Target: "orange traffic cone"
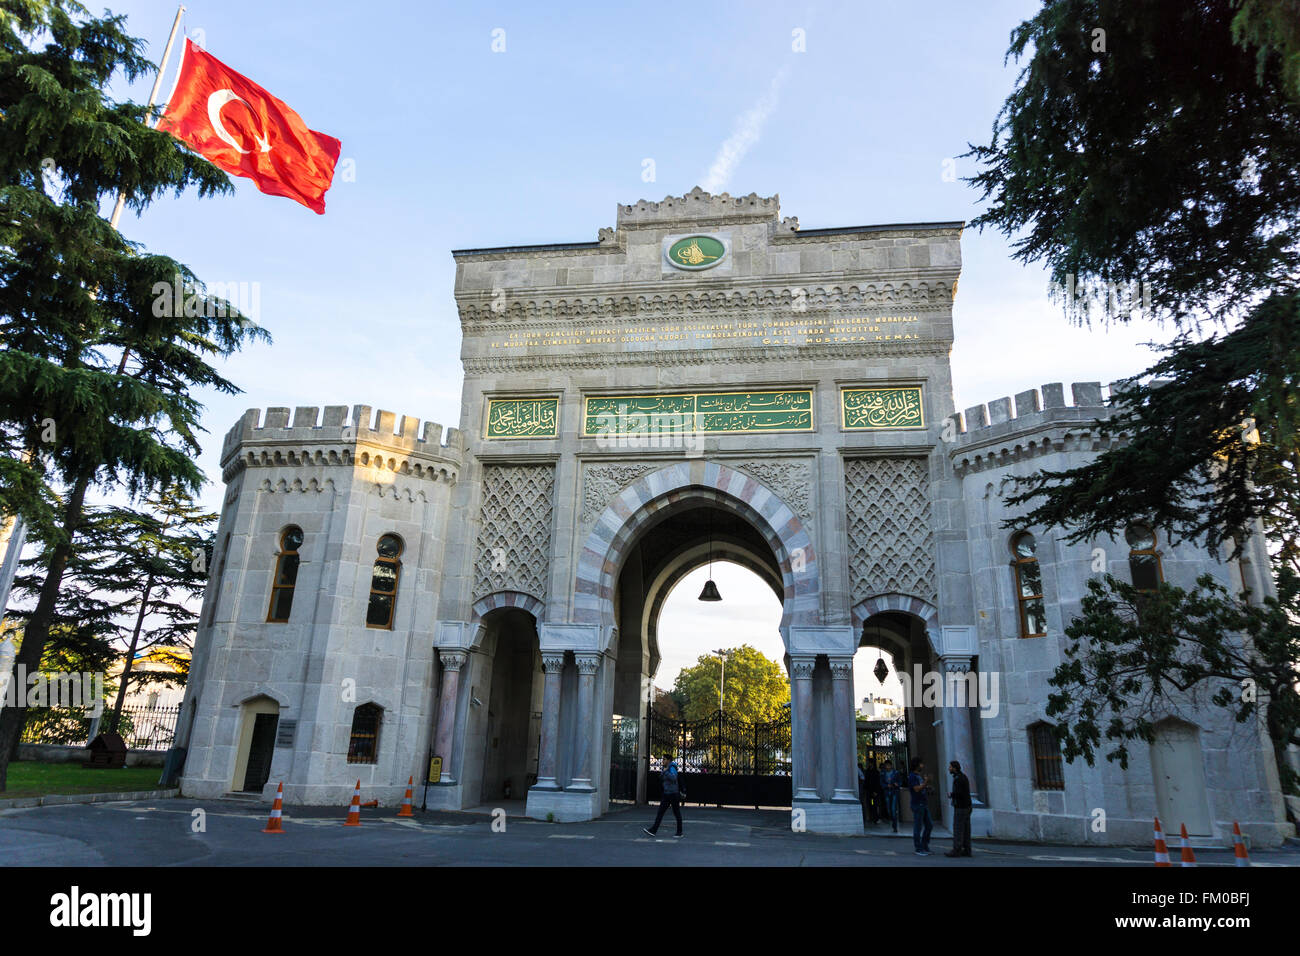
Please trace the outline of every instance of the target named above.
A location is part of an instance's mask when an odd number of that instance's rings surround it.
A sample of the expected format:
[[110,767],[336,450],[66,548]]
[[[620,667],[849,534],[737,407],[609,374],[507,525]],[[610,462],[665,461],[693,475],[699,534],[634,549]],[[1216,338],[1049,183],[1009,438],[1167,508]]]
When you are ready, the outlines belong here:
[[1234,820],[1233,832],[1235,864],[1239,867],[1250,867],[1251,863],[1246,848],[1238,823]]
[[285,832],[282,825],[282,806],[283,784],[284,783],[280,782],[266,828],[261,832],[268,833],[276,833],[281,834]]
[[360,813],[360,782],[358,778],[346,820],[344,826],[361,826]]
[[1186,867],[1195,867],[1196,863],[1195,856],[1189,843],[1188,836],[1185,824],[1181,824],[1181,866]]
[[1154,819],[1154,834],[1155,848],[1154,852],[1155,866],[1160,867],[1170,867],[1171,865],[1165,840],[1158,817]]
[[408,785],[405,792],[402,806],[397,815],[399,817],[413,817],[412,797],[413,783],[413,774],[408,780]]

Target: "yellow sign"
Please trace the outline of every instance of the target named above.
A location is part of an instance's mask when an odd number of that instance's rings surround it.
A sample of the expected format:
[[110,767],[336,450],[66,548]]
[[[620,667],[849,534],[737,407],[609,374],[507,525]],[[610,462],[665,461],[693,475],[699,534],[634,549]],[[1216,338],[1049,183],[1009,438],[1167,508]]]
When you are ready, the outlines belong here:
[[431,756],[430,761],[427,782],[432,784],[436,784],[440,782],[441,771],[442,767],[442,756]]

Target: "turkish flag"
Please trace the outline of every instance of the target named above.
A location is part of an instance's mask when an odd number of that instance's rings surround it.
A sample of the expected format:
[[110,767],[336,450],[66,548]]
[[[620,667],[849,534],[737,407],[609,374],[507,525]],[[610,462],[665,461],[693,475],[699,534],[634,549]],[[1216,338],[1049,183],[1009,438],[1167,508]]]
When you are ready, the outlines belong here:
[[330,187],[342,144],[336,138],[308,129],[300,116],[285,103],[186,39],[176,86],[157,127],[176,137],[229,174],[251,178],[262,192],[292,198],[319,214],[324,213],[324,194]]

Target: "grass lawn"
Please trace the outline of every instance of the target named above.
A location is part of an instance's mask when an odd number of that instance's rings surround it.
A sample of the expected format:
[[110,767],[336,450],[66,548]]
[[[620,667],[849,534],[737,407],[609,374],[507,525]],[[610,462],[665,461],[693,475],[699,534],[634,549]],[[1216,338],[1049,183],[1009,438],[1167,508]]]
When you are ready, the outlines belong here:
[[143,791],[156,789],[161,773],[161,767],[137,767],[114,769],[86,769],[76,763],[40,763],[23,761],[10,763],[7,772],[7,789],[0,793],[0,799],[37,796],[126,791]]

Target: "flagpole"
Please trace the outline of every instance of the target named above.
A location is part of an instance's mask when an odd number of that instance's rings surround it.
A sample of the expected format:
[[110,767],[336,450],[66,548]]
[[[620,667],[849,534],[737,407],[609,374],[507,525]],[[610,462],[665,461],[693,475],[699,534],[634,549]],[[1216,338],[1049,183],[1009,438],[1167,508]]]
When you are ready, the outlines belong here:
[[[26,538],[26,525],[21,515],[10,515],[0,525],[0,621],[3,621],[19,559]],[[185,9],[185,5],[179,5],[150,95],[148,106],[150,110],[155,105],[162,79]],[[116,229],[126,202],[125,191],[119,190],[110,221],[112,227]]]
[[[180,24],[182,16],[186,9],[184,5],[179,5],[164,51],[150,95],[147,106],[149,110],[155,105],[163,77]],[[114,209],[110,218],[110,225],[116,229],[124,208],[125,198],[125,191],[119,190]],[[147,125],[152,125],[151,120],[146,120]]]

